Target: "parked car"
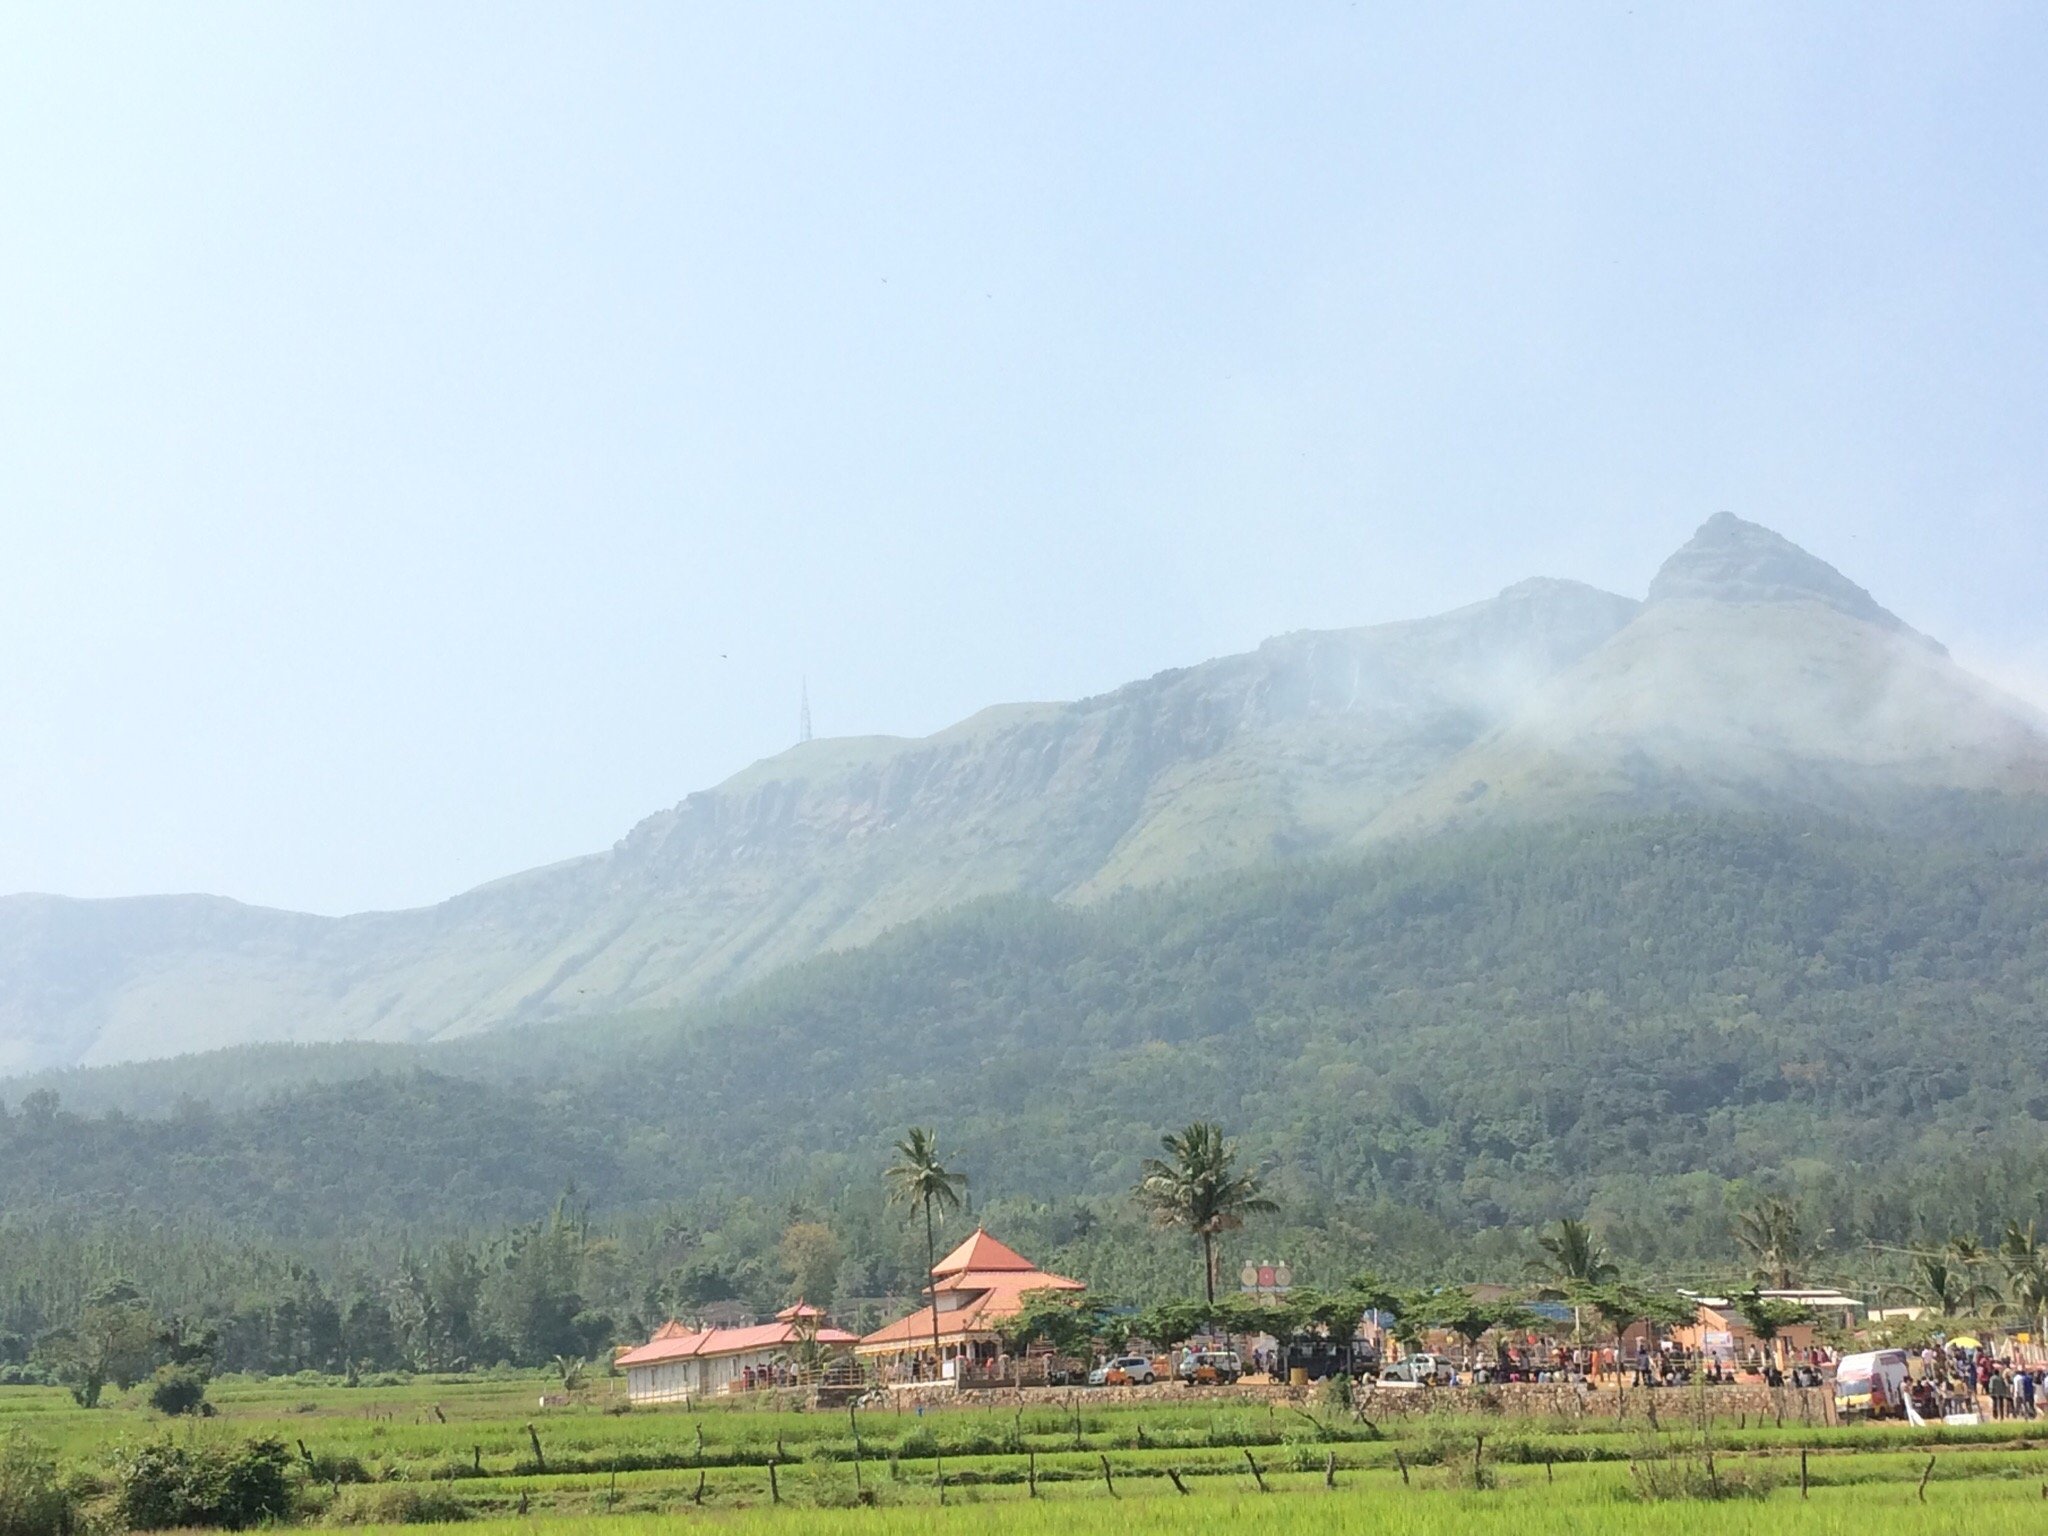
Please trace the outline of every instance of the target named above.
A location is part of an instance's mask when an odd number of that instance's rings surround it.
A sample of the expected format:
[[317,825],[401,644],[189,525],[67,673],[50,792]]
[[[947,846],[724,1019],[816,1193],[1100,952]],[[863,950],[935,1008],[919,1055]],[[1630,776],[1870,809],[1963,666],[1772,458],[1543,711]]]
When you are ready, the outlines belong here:
[[1450,1384],[1454,1376],[1449,1362],[1442,1357],[1424,1353],[1418,1353],[1384,1365],[1378,1376],[1378,1385],[1384,1387],[1403,1388]]
[[1243,1374],[1242,1358],[1233,1350],[1207,1350],[1184,1356],[1177,1369],[1180,1379],[1192,1385],[1227,1384],[1236,1382]]
[[1088,1381],[1090,1385],[1149,1385],[1158,1378],[1154,1363],[1144,1355],[1129,1354],[1112,1358],[1089,1373]]

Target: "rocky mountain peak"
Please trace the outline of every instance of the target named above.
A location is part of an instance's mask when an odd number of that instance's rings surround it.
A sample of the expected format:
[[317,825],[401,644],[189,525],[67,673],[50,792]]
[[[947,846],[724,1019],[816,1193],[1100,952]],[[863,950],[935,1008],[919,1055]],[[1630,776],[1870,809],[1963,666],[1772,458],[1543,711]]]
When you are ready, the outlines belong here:
[[1905,632],[1909,627],[1838,570],[1773,531],[1722,510],[1709,519],[1692,538],[1663,564],[1649,588],[1648,601],[1699,600],[1733,603],[1772,603],[1815,601],[1882,628]]

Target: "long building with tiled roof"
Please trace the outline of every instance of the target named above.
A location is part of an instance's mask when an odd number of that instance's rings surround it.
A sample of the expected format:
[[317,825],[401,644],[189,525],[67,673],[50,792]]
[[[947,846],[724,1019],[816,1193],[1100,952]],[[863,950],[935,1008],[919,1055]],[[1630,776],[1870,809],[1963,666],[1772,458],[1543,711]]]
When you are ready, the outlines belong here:
[[795,1355],[811,1344],[828,1354],[843,1354],[858,1341],[854,1334],[830,1326],[823,1311],[800,1302],[778,1313],[774,1322],[749,1326],[692,1330],[672,1320],[656,1331],[647,1343],[621,1353],[615,1363],[627,1373],[629,1402],[658,1402],[717,1395],[772,1383],[793,1364]]

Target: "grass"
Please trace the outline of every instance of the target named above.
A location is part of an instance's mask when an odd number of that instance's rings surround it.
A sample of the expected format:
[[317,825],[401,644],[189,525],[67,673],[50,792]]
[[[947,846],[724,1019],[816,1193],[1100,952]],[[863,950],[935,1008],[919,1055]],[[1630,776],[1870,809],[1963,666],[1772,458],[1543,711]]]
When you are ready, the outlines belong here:
[[[1183,1400],[1119,1403],[1085,1393],[1025,1408],[815,1411],[722,1403],[620,1412],[619,1383],[602,1380],[564,1406],[541,1403],[560,1388],[534,1373],[342,1385],[305,1379],[216,1382],[214,1419],[166,1421],[131,1394],[89,1413],[55,1390],[0,1388],[0,1435],[20,1429],[50,1447],[83,1486],[103,1486],[121,1448],[162,1435],[199,1440],[273,1435],[311,1459],[302,1496],[306,1520],[375,1530],[381,1520],[462,1518],[479,1534],[503,1524],[559,1536],[600,1520],[606,1536],[629,1536],[655,1518],[723,1529],[864,1532],[1081,1530],[1114,1523],[1118,1536],[1136,1536],[1162,1523],[1255,1521],[1261,1530],[1316,1532],[1361,1522],[1389,1532],[1609,1530],[1678,1533],[1865,1530],[1940,1531],[2048,1523],[2048,1426],[2011,1423],[1965,1428],[1716,1424],[1713,1437],[1720,1479],[1770,1491],[1744,1500],[1643,1502],[1639,1490],[1660,1458],[1697,1449],[1675,1393],[1660,1433],[1602,1418],[1424,1417],[1367,1424],[1305,1415],[1262,1403]],[[1811,1497],[1798,1493],[1803,1451]]]

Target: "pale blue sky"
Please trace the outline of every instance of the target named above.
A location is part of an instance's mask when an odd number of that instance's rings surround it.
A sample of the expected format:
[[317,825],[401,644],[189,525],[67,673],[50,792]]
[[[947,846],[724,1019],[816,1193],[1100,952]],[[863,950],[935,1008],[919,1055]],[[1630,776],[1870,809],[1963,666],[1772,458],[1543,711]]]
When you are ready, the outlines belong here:
[[1728,507],[1805,542],[1972,663],[2039,692],[2048,601],[2048,9],[2037,5],[1382,5],[1330,5],[7,6],[0,23],[0,887],[95,895],[198,889],[323,911],[423,902],[518,868],[605,846],[640,817],[790,742],[806,672],[819,733],[925,733],[994,700],[1077,696],[1291,630],[1429,613],[1545,573],[1633,592],[1709,512]]

